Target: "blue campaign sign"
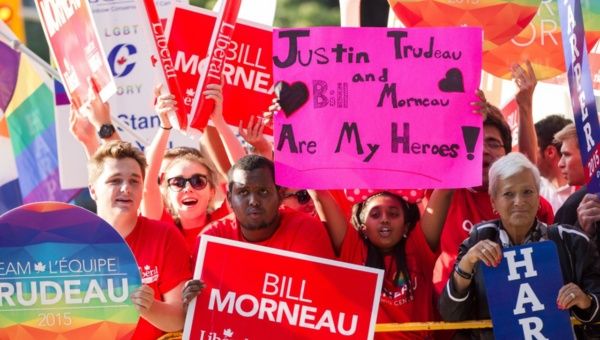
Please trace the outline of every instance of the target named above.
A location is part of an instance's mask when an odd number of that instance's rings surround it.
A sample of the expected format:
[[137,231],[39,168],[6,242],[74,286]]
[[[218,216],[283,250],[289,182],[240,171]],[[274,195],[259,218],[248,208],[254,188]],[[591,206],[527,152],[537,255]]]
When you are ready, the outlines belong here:
[[556,246],[552,241],[545,241],[504,249],[502,262],[495,268],[482,265],[489,307],[492,318],[495,339],[574,339],[573,331],[568,311],[559,311],[556,300],[560,289],[563,285],[563,281]]
[[575,125],[576,125],[582,161],[589,179],[588,190],[593,193],[600,193],[600,127],[593,89],[585,38],[585,31],[580,0],[558,0],[558,8],[561,24],[564,58],[566,65]]

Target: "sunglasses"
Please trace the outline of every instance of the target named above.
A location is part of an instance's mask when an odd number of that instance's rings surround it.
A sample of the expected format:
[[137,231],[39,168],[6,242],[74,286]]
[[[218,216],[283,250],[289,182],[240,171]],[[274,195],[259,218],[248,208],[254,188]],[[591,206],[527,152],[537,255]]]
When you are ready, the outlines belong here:
[[207,186],[208,182],[207,177],[203,175],[199,174],[195,174],[188,178],[185,178],[181,176],[172,177],[167,180],[167,184],[170,189],[175,192],[180,192],[186,187],[186,183],[189,182],[192,188],[196,190],[202,190]]
[[294,193],[289,193],[284,195],[284,198],[288,198],[294,196],[296,196],[295,197],[299,204],[303,205],[308,203],[311,199],[311,198],[309,194],[306,190],[301,190]]

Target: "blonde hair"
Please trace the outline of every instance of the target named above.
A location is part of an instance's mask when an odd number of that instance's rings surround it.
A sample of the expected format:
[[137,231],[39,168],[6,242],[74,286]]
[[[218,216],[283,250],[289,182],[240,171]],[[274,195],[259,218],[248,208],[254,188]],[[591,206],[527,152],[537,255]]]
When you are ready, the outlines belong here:
[[[190,152],[185,152],[178,155],[170,161],[169,165],[164,170],[165,176],[172,167],[179,162],[183,161],[187,161],[204,166],[207,170],[207,182],[209,187],[216,191],[218,183],[217,171],[212,162],[196,153]],[[161,183],[163,201],[167,209],[178,225],[179,225],[179,217],[172,205],[168,196],[168,178],[165,178]],[[207,208],[208,214],[214,210],[212,199]]]
[[95,182],[102,173],[105,160],[109,158],[120,160],[121,159],[130,158],[134,160],[139,164],[143,179],[145,176],[145,171],[147,166],[147,162],[145,156],[142,151],[132,145],[131,143],[122,141],[111,141],[99,147],[88,162],[88,182],[91,183]]
[[[563,128],[554,135],[554,142],[557,143],[562,143],[567,140],[573,139],[577,139],[577,131],[575,127],[574,123],[570,123]],[[576,143],[577,147],[580,145]]]

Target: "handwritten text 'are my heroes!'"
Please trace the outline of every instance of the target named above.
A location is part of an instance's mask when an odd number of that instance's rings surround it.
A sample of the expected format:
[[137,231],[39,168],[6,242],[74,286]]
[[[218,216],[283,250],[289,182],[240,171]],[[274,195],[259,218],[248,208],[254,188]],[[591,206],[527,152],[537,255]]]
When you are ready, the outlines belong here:
[[[367,64],[371,62],[371,55],[366,51],[339,43],[330,48],[320,47],[304,51],[299,48],[300,39],[310,39],[310,30],[289,30],[279,32],[279,39],[287,40],[288,48],[285,57],[274,56],[273,61],[275,66],[281,69],[285,69],[297,64],[306,67],[315,64],[319,65],[332,64]],[[435,98],[431,96],[403,96],[397,92],[397,84],[389,81],[389,67],[383,67],[379,73],[353,73],[348,81],[354,83],[373,82],[381,84],[381,91],[373,105],[375,111],[388,108],[397,109],[420,107],[424,108],[447,107],[450,103],[450,99],[446,97]],[[386,31],[386,36],[393,47],[393,57],[391,61],[399,61],[407,59],[443,59],[460,60],[463,56],[460,50],[451,51],[437,48],[435,37],[431,36],[420,46],[406,42],[409,32],[400,30]],[[389,144],[392,153],[430,154],[442,157],[457,158],[460,144],[436,144],[411,141],[409,122],[390,122]],[[320,109],[335,108],[344,109],[348,108],[348,91],[354,88],[346,83],[329,84],[323,79],[314,79],[310,85],[312,90],[312,105],[315,110]],[[358,122],[345,121],[340,124],[334,153],[343,152],[343,144],[353,144],[357,154],[363,156],[362,162],[370,162],[382,144],[362,142]],[[278,139],[277,150],[281,151],[287,148],[291,153],[317,154],[317,140],[302,140],[297,138],[292,124],[283,124]]]

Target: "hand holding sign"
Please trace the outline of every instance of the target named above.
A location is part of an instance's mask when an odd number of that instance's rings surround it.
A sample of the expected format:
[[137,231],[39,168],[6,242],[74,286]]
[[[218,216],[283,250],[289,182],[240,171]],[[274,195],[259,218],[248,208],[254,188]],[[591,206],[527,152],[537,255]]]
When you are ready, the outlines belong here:
[[211,114],[211,119],[215,120],[224,121],[223,112],[223,105],[222,82],[220,83],[207,84],[206,89],[202,94],[206,100],[212,100],[214,103],[213,108]]
[[131,300],[136,308],[143,317],[145,313],[148,313],[152,306],[154,302],[154,291],[149,285],[143,285],[131,294]]
[[[207,334],[234,334],[236,339],[263,338],[268,328],[270,338],[285,338],[292,334],[297,338],[324,339],[346,339],[351,338],[372,339],[383,278],[383,270],[349,264],[282,250],[229,240],[224,238],[204,235],[201,239],[194,277],[197,279],[187,283],[183,293],[184,301],[189,302],[183,338],[198,339]],[[205,289],[200,277],[206,285]],[[348,286],[347,282],[355,283]]]
[[[560,310],[556,306],[571,307],[576,304],[589,307],[590,299],[574,284],[562,285],[563,279],[556,244],[551,241],[542,241],[504,249],[502,260],[497,267],[482,267],[485,284],[487,300],[493,324],[494,336],[499,339],[532,338],[546,338],[567,339],[573,339],[573,332],[568,312]],[[550,228],[563,228],[560,226],[554,226]]]
[[[478,242],[475,246],[471,247],[467,253],[463,258],[473,268],[477,262],[481,261],[487,266],[495,267],[499,264],[502,259],[502,249],[498,243],[488,240],[483,240]],[[461,259],[461,265],[463,262]]]
[[96,135],[96,130],[87,117],[84,116],[79,113],[74,104],[71,104],[70,110],[69,123],[70,123],[69,128],[72,135],[81,143],[86,146],[90,145],[94,145],[98,146],[98,141]]
[[587,309],[591,306],[592,298],[584,292],[582,291],[580,287],[573,283],[569,283],[560,288],[558,295],[557,302],[559,309],[563,309],[567,310],[575,306],[583,310]]
[[201,292],[205,285],[201,280],[189,280],[185,283],[183,291],[182,296],[184,307],[186,309],[191,301],[198,296]]
[[583,198],[581,202],[577,208],[577,220],[581,227],[587,235],[593,237],[597,235],[598,231],[596,228],[596,222],[600,221],[600,197],[597,196],[599,195],[587,193]]
[[246,129],[243,128],[243,123],[241,120],[238,129],[239,133],[246,142],[253,146],[256,152],[265,157],[272,159],[272,147],[271,143],[264,138],[263,132],[266,126],[265,120],[251,115],[248,125]]
[[176,105],[175,96],[169,93],[161,94],[161,92],[163,85],[159,83],[154,89],[154,95],[156,99],[155,108],[155,112],[159,115],[160,121],[160,127],[164,130],[170,130],[172,127],[171,123],[169,120],[169,113],[176,111]]

